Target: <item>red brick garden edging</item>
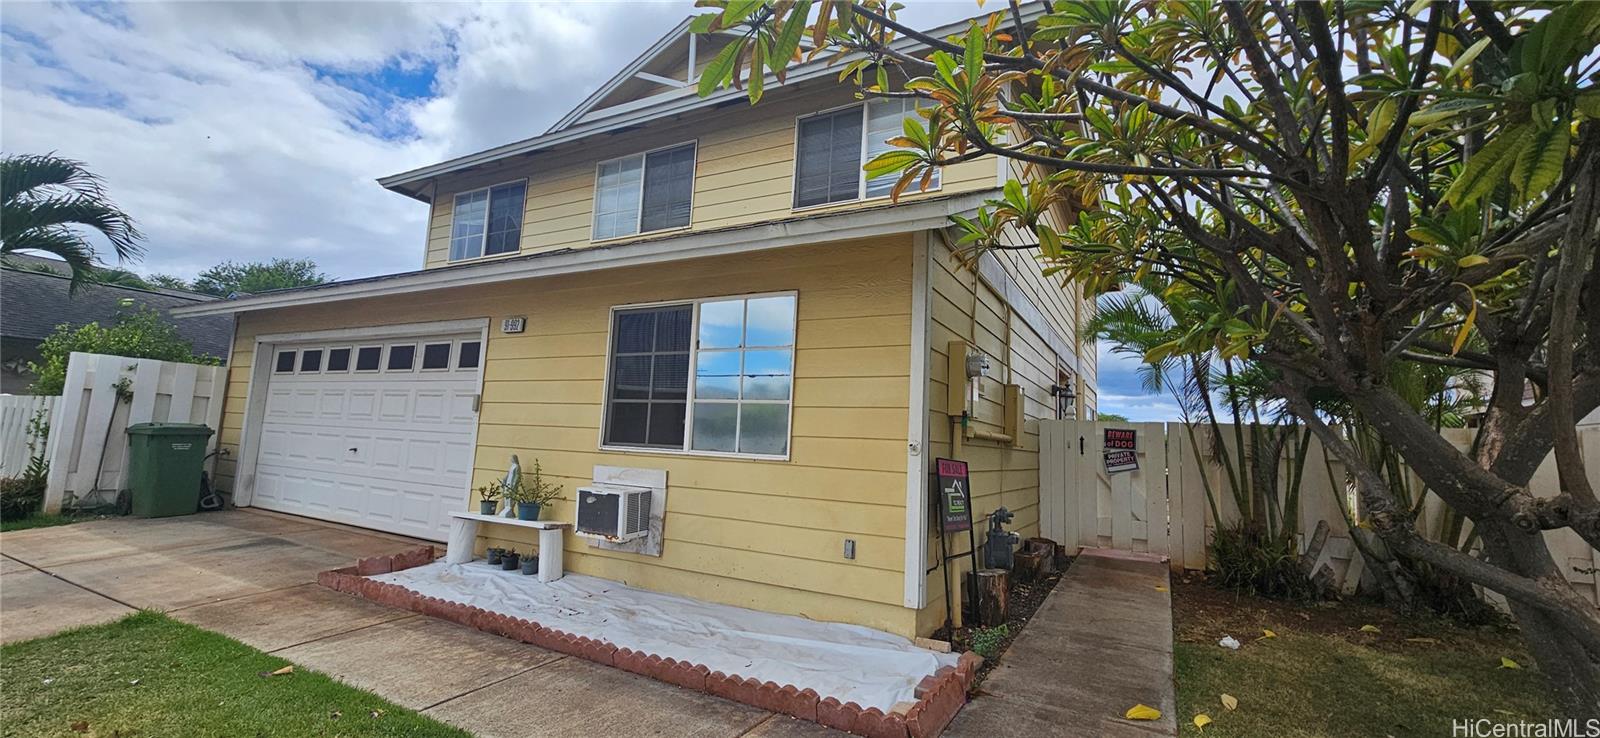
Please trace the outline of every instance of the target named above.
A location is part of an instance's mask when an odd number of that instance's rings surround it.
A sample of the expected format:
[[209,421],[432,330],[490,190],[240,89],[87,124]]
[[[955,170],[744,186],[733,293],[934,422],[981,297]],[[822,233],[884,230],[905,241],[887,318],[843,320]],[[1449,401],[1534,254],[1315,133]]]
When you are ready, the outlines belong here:
[[356,565],[318,573],[318,583],[331,589],[359,596],[377,603],[455,622],[476,629],[666,682],[870,738],[931,738],[939,735],[961,709],[983,659],[970,651],[961,655],[956,667],[941,667],[935,674],[924,677],[915,689],[916,702],[898,704],[888,713],[803,689],[712,671],[701,665],[620,648],[608,642],[577,636],[530,621],[414,592],[398,585],[372,580],[369,576],[404,570],[434,561],[434,547],[424,546],[392,555],[360,559]]

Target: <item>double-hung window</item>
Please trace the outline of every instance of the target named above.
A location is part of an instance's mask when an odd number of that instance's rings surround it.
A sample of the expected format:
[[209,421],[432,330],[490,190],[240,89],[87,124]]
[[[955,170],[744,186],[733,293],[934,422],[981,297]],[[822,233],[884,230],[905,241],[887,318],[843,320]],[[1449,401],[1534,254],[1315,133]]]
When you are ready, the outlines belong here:
[[601,240],[648,232],[689,226],[690,220],[696,145],[692,142],[602,162],[598,165],[594,211],[593,240]]
[[[796,169],[794,207],[801,208],[833,203],[888,196],[901,173],[895,172],[868,179],[862,167],[877,156],[894,148],[888,141],[903,134],[904,120],[918,116],[914,99],[896,99],[871,100],[864,104],[801,118],[797,124]],[[934,169],[927,190],[939,189],[940,181],[939,169]]]
[[461,193],[455,195],[449,259],[454,261],[512,252],[519,250],[520,232],[523,219],[526,181],[519,181]]
[[690,303],[615,310],[613,322],[604,445],[770,457],[786,456],[789,451],[789,425],[793,388],[796,300],[794,293],[748,297],[708,299]]

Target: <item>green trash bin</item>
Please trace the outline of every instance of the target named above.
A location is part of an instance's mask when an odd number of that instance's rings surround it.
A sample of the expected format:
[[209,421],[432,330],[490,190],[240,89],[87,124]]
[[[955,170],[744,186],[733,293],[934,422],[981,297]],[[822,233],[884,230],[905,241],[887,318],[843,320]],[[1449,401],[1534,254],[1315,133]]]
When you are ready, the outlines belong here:
[[173,423],[140,423],[128,427],[129,446],[129,488],[131,493],[133,514],[140,517],[162,517],[197,513],[201,475],[206,454],[207,442],[213,431],[203,424]]

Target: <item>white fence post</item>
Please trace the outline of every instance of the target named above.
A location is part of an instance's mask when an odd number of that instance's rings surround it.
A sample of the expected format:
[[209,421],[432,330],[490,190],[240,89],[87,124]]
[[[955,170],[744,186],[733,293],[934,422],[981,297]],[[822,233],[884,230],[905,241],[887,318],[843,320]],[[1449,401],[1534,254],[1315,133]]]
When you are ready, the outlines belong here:
[[[45,502],[46,512],[58,512],[69,491],[77,499],[95,492],[105,493],[108,502],[125,485],[127,458],[126,428],[132,424],[147,422],[204,423],[214,430],[207,448],[215,448],[220,430],[221,406],[226,394],[225,368],[219,367],[75,352],[70,356],[63,395],[58,404],[47,451],[51,464]],[[119,393],[118,384],[126,379],[126,394]]]

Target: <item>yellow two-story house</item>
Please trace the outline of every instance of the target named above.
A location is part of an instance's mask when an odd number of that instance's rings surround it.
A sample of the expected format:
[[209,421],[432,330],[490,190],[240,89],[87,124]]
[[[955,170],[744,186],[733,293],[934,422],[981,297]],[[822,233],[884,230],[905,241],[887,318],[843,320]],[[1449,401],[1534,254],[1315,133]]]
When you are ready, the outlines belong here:
[[[685,21],[542,135],[378,180],[384,188],[426,204],[432,214],[418,243],[421,270],[247,296],[177,311],[186,315],[232,314],[237,320],[221,440],[230,453],[217,474],[235,503],[433,540],[445,540],[452,512],[478,509],[475,489],[504,475],[512,456],[564,488],[545,519],[574,521],[580,488],[616,481],[653,488],[650,534],[624,543],[566,534],[563,546],[567,570],[717,602],[868,626],[904,635],[927,635],[944,621],[947,570],[940,553],[966,551],[965,533],[940,541],[930,473],[938,457],[967,460],[980,541],[983,514],[1005,505],[1024,537],[1038,531],[1038,420],[1093,416],[1096,351],[1081,331],[1089,305],[1076,287],[1044,276],[1029,249],[991,251],[969,268],[952,256],[949,216],[973,213],[1014,174],[1009,162],[986,157],[943,168],[925,190],[889,200],[893,177],[869,180],[861,169],[914,112],[901,100],[862,102],[823,60],[796,67],[754,107],[735,89],[699,97],[693,80],[727,38],[691,34]],[[533,530],[489,524],[477,544],[535,549]]]

